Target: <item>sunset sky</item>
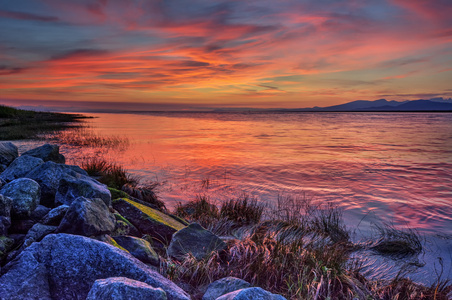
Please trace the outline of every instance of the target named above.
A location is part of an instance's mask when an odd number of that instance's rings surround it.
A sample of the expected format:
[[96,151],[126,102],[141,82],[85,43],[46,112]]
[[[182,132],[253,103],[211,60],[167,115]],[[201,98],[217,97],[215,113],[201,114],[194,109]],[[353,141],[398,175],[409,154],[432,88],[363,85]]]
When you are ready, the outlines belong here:
[[327,106],[359,99],[372,100],[382,98],[397,100],[452,96],[452,0],[391,0],[347,1],[317,0],[313,1],[289,0],[220,1],[216,0],[168,0],[162,1],[86,0],[67,1],[55,0],[0,0],[0,103],[32,105],[96,107],[134,109],[197,109],[223,107],[259,107],[263,108]]

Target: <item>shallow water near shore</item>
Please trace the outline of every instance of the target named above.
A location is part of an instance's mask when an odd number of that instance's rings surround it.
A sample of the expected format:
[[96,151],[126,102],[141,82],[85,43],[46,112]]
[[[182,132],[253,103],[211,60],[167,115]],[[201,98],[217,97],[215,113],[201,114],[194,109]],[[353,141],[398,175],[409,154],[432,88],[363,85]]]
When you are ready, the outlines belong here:
[[[142,181],[159,182],[158,194],[169,208],[193,199],[198,195],[208,195],[216,204],[246,192],[268,206],[276,205],[278,197],[306,197],[318,202],[332,202],[344,210],[344,220],[348,227],[356,232],[355,241],[372,235],[372,224],[390,223],[397,228],[415,228],[425,239],[425,254],[399,262],[372,255],[369,261],[374,277],[387,278],[396,275],[402,264],[412,265],[411,278],[428,284],[436,279],[435,271],[440,271],[438,257],[442,255],[444,262],[444,278],[451,279],[452,233],[452,114],[446,113],[192,113],[86,114],[95,117],[86,122],[98,135],[127,137],[130,146],[116,149],[62,146],[69,163],[79,164],[85,157],[100,155],[123,166],[131,173],[141,177]],[[31,147],[33,143],[20,143],[21,151]],[[375,269],[383,260],[386,268]]]

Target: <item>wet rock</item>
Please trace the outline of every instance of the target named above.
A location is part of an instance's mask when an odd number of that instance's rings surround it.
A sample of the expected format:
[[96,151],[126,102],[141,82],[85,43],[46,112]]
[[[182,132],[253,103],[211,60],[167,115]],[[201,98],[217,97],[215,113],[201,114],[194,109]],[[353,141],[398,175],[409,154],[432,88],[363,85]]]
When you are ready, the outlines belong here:
[[1,188],[0,193],[7,197],[10,197],[12,200],[11,212],[12,216],[16,216],[21,218],[30,216],[32,212],[38,205],[40,201],[41,190],[39,184],[35,181],[31,179],[25,178],[20,178],[12,181]]
[[35,168],[31,171],[25,177],[35,180],[41,187],[41,204],[42,204],[48,207],[54,207],[54,202],[55,196],[61,179],[66,178],[74,178],[78,175],[83,175],[88,176],[85,171],[76,166],[71,166],[59,164],[49,161]]
[[107,206],[111,206],[111,196],[110,192],[106,186],[95,180],[87,176],[83,176],[78,174],[75,178],[73,177],[67,177],[60,180],[58,188],[55,197],[55,202],[57,203],[69,205],[78,197],[84,197],[92,199],[94,198],[98,198],[102,199]]
[[0,236],[5,235],[7,235],[9,229],[11,225],[11,219],[9,217],[1,216],[0,217]]
[[38,222],[46,216],[51,210],[51,209],[42,205],[38,205],[35,210],[31,213],[30,218],[31,219],[34,221]]
[[[3,164],[0,164],[0,173],[4,172],[6,170],[7,166]],[[2,181],[0,177],[0,186],[1,188],[1,183]]]
[[112,277],[112,278],[96,280],[91,289],[86,300],[90,300],[133,299],[143,299],[166,300],[167,298],[166,293],[160,288],[155,288],[145,283],[127,278],[123,277]]
[[57,231],[60,232],[69,233],[87,236],[91,236],[107,234],[113,231],[115,227],[115,218],[110,212],[108,208],[102,200],[97,198],[89,199],[83,197],[79,197],[73,201],[62,220]]
[[237,290],[251,287],[251,284],[241,279],[234,277],[227,277],[218,280],[209,284],[208,288],[203,297],[202,300],[214,300],[221,296]]
[[59,153],[59,146],[57,145],[45,144],[45,145],[32,149],[22,154],[23,155],[27,155],[39,158],[46,162],[48,161],[52,161],[56,163],[59,163],[64,164],[65,160],[64,156]]
[[167,215],[159,211],[129,199],[122,198],[120,199],[116,199],[112,204],[114,209],[116,210],[136,227],[141,233],[150,235],[163,242],[168,244],[172,237],[173,233],[185,227],[185,226]]
[[264,289],[258,287],[254,287],[252,288],[248,288],[242,289],[232,292],[229,293],[217,298],[217,300],[253,300],[257,299],[262,300],[286,300],[286,298],[280,295],[270,293],[270,292],[264,290]]
[[132,255],[141,261],[155,266],[159,266],[159,258],[157,254],[153,249],[149,242],[145,240],[138,238],[130,236],[118,236],[113,238],[119,245],[125,249]]
[[222,240],[212,233],[195,222],[187,227],[178,231],[174,234],[168,249],[168,255],[182,262],[186,254],[190,253],[198,260],[208,256],[211,252],[224,250],[226,248],[226,244]]
[[17,146],[10,142],[6,142],[2,141],[1,143],[0,141],[0,164],[8,166],[11,163],[19,156]]
[[34,243],[26,249],[13,261],[3,267],[6,274],[0,277],[0,295],[6,299],[37,299],[37,295],[46,299],[82,299],[86,298],[92,286],[97,279],[103,279],[113,277],[124,277],[143,282],[155,288],[162,288],[166,293],[169,300],[175,299],[186,300],[191,299],[188,295],[173,283],[129,254],[110,245],[82,236],[63,234],[50,234],[38,243]]
[[[9,217],[10,217],[11,213],[12,201],[12,199],[8,197],[1,194],[0,195],[0,216]],[[1,193],[1,189],[0,191]]]
[[67,205],[61,205],[51,210],[50,210],[46,216],[41,220],[41,223],[45,225],[55,225],[55,226],[59,225],[64,216],[69,208],[69,206]]
[[22,155],[14,160],[6,169],[3,173],[0,174],[0,179],[4,180],[5,182],[9,182],[14,180],[25,176],[32,170],[45,162],[42,159],[26,155]]

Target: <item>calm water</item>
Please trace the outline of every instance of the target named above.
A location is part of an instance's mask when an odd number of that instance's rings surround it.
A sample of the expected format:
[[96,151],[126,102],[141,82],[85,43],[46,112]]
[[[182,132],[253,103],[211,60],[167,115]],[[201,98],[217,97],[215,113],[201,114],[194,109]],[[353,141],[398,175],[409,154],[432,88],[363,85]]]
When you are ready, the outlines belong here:
[[[437,264],[436,257],[440,255],[446,260],[446,277],[450,277],[452,222],[452,114],[438,113],[209,113],[156,113],[152,114],[90,114],[97,117],[87,121],[98,134],[126,136],[131,142],[127,149],[109,151],[102,148],[102,154],[123,165],[131,172],[147,180],[160,182],[159,195],[171,207],[189,200],[200,194],[207,194],[216,202],[244,193],[255,196],[264,203],[274,204],[279,195],[299,195],[303,193],[317,201],[334,203],[343,208],[345,221],[352,229],[357,226],[361,236],[371,234],[372,223],[390,222],[399,228],[414,228],[427,237],[427,254],[419,258],[425,266],[415,271],[413,277],[421,281],[432,275]],[[101,150],[97,149],[72,149],[64,146],[63,151],[76,163],[81,159]],[[383,270],[388,274],[395,271]],[[396,264],[389,260],[387,264]]]

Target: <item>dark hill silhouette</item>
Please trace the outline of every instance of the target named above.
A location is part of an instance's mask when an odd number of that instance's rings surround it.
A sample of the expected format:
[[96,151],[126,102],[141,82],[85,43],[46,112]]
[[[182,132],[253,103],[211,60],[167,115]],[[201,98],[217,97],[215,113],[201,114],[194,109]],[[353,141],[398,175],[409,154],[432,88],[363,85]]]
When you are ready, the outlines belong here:
[[452,99],[434,98],[429,100],[393,101],[395,100],[389,101],[385,99],[381,99],[373,101],[365,100],[359,100],[333,106],[325,107],[302,108],[298,109],[283,109],[282,111],[329,112],[351,112],[355,111],[360,112],[364,111],[368,112],[375,111],[394,111],[398,112],[409,111],[452,111]]
[[427,100],[415,100],[411,101],[395,106],[384,106],[369,108],[358,109],[358,111],[452,111],[452,103],[442,102],[438,102]]

